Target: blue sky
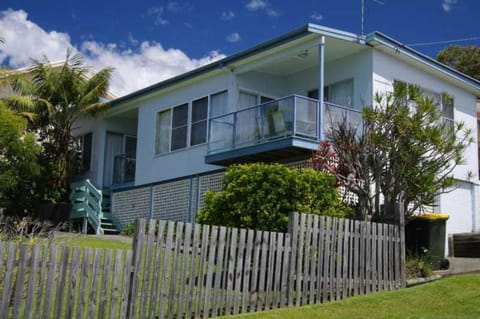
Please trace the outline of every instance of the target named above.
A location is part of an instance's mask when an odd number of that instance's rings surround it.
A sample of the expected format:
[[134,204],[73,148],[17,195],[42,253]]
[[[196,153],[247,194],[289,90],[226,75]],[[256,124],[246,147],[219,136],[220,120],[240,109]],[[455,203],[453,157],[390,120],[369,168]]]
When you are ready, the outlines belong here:
[[[309,22],[360,34],[361,0],[274,1],[260,0],[226,1],[211,0],[199,1],[154,1],[140,0],[134,1],[43,1],[3,0],[0,5],[0,34],[6,41],[0,48],[0,63],[16,67],[26,66],[31,62],[30,58],[40,58],[44,54],[52,61],[62,60],[67,47],[72,47],[85,55],[87,63],[96,69],[112,65],[116,70],[112,84],[113,91],[120,95],[186,71],[227,55],[232,54],[292,30]],[[365,28],[367,33],[376,29],[406,44],[433,42],[470,38],[476,39],[451,44],[472,44],[480,46],[480,0],[365,0]],[[434,57],[447,43],[413,47],[418,50]]]

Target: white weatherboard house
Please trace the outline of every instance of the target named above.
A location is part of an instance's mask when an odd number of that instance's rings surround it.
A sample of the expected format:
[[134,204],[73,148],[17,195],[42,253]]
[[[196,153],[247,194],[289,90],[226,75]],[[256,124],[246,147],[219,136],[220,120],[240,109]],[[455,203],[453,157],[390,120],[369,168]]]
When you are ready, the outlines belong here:
[[[379,32],[374,32],[364,37],[334,29],[310,24],[239,53],[192,71],[113,100],[111,107],[102,118],[81,120],[72,133],[84,140],[84,158],[89,169],[83,177],[89,179],[95,187],[110,191],[112,217],[124,225],[140,216],[192,221],[196,212],[203,204],[203,194],[208,188],[218,189],[222,181],[222,171],[231,163],[258,161],[276,161],[301,166],[317,147],[327,127],[344,115],[354,122],[360,120],[359,111],[363,106],[371,105],[374,93],[391,91],[394,81],[415,83],[434,96],[446,92],[454,98],[453,109],[447,105],[443,107],[446,120],[463,121],[473,132],[477,131],[477,99],[480,94],[480,82],[475,80],[405,46],[401,43]],[[458,190],[439,196],[437,211],[452,215],[447,223],[447,233],[480,231],[478,160],[477,141],[466,150],[465,156],[467,163],[456,168],[455,175],[459,182]],[[467,179],[467,172],[473,172],[474,178]]]

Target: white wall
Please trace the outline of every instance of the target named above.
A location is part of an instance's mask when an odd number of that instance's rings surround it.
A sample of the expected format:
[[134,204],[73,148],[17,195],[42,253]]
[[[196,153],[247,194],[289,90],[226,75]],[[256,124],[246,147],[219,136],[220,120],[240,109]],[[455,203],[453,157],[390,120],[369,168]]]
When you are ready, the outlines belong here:
[[279,98],[284,97],[288,95],[286,92],[288,91],[287,82],[285,77],[279,76],[258,72],[253,71],[243,74],[238,75],[237,81],[239,90],[245,90],[260,94],[268,97],[275,98]]
[[[440,195],[439,206],[436,210],[442,213],[450,214],[450,218],[447,223],[447,233],[470,232],[475,228],[479,231],[479,204],[478,175],[477,136],[476,132],[477,128],[476,97],[454,84],[412,66],[383,52],[375,51],[373,63],[374,70],[373,85],[374,92],[392,91],[392,82],[396,80],[418,84],[420,87],[440,93],[445,91],[454,97],[454,119],[465,123],[466,128],[472,130],[473,143],[469,145],[464,154],[466,161],[465,165],[458,165],[454,171],[454,176],[459,182],[459,187],[452,192]],[[469,180],[466,175],[470,172],[474,176]]]

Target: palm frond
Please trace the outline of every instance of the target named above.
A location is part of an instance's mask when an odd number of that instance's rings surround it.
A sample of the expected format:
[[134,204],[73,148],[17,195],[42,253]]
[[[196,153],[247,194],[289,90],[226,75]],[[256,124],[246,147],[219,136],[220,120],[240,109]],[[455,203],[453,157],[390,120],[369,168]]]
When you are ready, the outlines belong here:
[[102,114],[110,107],[110,103],[98,102],[96,103],[94,103],[87,106],[83,109],[84,113],[88,114],[92,116],[97,116]]
[[3,98],[3,100],[10,108],[11,109],[19,113],[22,112],[34,112],[36,107],[35,101],[29,96],[23,96],[19,95],[17,96],[10,96]]
[[100,98],[107,96],[111,74],[113,70],[112,68],[106,68],[95,74],[88,80],[82,88],[81,93],[82,97],[79,103],[80,106],[87,105],[98,102]]

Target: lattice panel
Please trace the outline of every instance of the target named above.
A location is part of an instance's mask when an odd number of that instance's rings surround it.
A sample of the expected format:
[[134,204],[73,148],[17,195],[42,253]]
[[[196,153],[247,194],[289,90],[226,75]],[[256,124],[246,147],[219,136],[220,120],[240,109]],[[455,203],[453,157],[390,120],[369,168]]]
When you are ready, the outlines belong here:
[[159,219],[181,221],[189,221],[189,209],[193,203],[190,196],[190,178],[189,178],[176,181],[164,183],[154,186],[153,194],[153,219]]

